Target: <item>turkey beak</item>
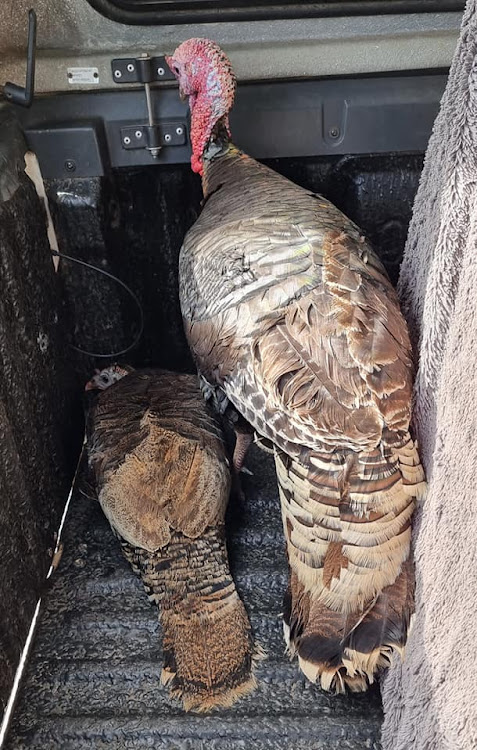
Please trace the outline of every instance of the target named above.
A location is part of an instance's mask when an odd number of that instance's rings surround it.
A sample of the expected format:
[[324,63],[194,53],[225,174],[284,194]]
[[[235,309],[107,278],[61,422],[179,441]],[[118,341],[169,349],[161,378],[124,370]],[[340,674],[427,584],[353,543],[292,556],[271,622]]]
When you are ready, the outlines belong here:
[[95,388],[94,384],[93,384],[92,380],[91,380],[87,382],[84,389],[86,391],[94,390]]

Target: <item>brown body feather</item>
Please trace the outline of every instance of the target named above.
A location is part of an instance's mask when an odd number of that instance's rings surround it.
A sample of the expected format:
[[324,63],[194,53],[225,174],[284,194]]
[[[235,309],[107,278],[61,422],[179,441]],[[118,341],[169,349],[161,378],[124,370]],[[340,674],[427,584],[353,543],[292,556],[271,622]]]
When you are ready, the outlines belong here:
[[145,370],[133,373],[101,392],[88,414],[88,443],[89,463],[95,482],[99,501],[112,527],[120,539],[124,554],[142,580],[150,599],[159,605],[164,647],[163,681],[169,684],[172,693],[182,699],[185,708],[205,711],[217,705],[229,705],[254,687],[253,666],[253,646],[250,625],[229,570],[224,535],[224,517],[230,486],[230,475],[219,425],[212,411],[204,404],[195,376]]
[[[410,342],[396,294],[382,265],[356,226],[328,201],[297,186],[225,143],[204,161],[205,209],[184,240],[180,263],[181,303],[187,336],[200,371],[210,387],[225,395],[261,436],[274,444],[291,578],[285,624],[305,674],[338,691],[346,686],[363,689],[393,649],[402,650],[412,609],[410,574],[405,566],[410,554],[410,519],[416,497],[424,491],[424,478],[416,447],[409,434],[412,380]],[[373,657],[362,658],[352,644],[373,644]],[[390,610],[382,603],[396,597],[392,628],[386,625]],[[336,651],[331,668],[326,643],[343,643]],[[380,621],[381,641],[363,636],[366,630],[375,631]],[[320,630],[326,612],[326,637]],[[407,586],[397,584],[404,576]]]

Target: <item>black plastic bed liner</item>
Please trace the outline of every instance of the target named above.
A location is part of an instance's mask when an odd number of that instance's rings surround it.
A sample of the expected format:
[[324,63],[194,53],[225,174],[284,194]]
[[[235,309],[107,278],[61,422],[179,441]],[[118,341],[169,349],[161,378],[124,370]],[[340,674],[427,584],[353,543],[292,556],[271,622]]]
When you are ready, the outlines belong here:
[[229,709],[220,709],[206,716],[185,713],[159,682],[161,667],[160,629],[155,612],[124,559],[97,502],[75,492],[65,526],[63,557],[43,603],[37,632],[5,749],[64,750],[142,748],[246,750],[284,749],[293,750],[379,750],[381,706],[378,688],[359,696],[330,696],[308,682],[284,653],[280,612],[286,577],[284,546],[272,458],[255,448],[247,464],[255,476],[243,480],[247,497],[242,508],[237,501],[229,508],[230,556],[237,586],[248,610],[256,638],[269,655],[258,667],[258,690]]

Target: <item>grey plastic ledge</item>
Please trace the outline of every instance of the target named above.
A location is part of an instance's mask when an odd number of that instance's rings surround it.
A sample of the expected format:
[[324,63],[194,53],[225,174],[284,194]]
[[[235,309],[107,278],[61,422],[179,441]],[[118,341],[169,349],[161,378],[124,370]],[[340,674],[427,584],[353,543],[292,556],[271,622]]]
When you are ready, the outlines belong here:
[[[99,84],[90,87],[96,91],[115,87],[111,74],[110,62],[113,57],[134,56],[145,50],[154,55],[171,52],[178,43],[191,36],[206,36],[214,39],[226,49],[240,81],[358,75],[369,73],[446,68],[450,65],[456,44],[462,16],[457,12],[314,19],[299,19],[282,21],[188,25],[160,27],[124,26],[98,15],[84,0],[65,0],[54,16],[40,10],[49,0],[39,0],[39,48],[37,71],[37,92],[86,90],[88,86],[73,86],[68,83],[67,68],[77,66],[95,66],[99,72]],[[20,81],[24,75],[23,47],[18,46],[18,57],[4,57],[1,73],[4,80]],[[0,30],[0,51],[7,46],[8,20],[6,26]],[[74,26],[71,25],[74,4]]]

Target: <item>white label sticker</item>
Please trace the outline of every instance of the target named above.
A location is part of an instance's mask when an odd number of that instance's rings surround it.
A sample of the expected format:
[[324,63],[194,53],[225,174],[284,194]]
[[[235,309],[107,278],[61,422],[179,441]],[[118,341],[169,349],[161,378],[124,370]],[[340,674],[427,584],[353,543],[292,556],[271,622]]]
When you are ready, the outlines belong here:
[[99,72],[97,67],[73,67],[67,69],[68,82],[71,84],[82,85],[99,84]]

